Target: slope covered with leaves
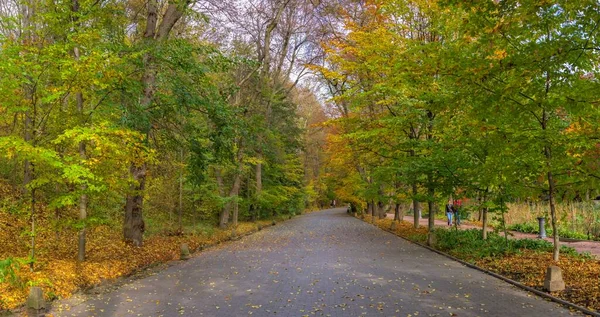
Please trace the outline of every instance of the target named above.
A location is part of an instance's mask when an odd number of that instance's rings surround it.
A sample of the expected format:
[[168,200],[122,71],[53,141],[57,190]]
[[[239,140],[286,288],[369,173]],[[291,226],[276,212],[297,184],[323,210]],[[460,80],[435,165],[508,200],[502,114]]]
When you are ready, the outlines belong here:
[[[37,225],[42,229],[37,232],[37,256],[34,273],[30,271],[28,263],[29,252],[28,219],[19,215],[0,211],[0,260],[0,300],[0,311],[16,308],[25,302],[30,286],[42,286],[47,299],[67,298],[80,289],[84,289],[120,277],[129,275],[139,270],[156,264],[179,259],[181,243],[188,243],[190,250],[195,250],[231,239],[232,235],[243,235],[257,230],[261,227],[271,224],[271,220],[260,220],[254,223],[246,222],[239,223],[236,229],[221,229],[209,226],[190,234],[174,235],[167,232],[157,233],[148,237],[143,247],[136,247],[123,241],[121,228],[106,224],[92,227],[88,230],[87,259],[82,263],[77,262],[77,229],[65,227],[55,231],[56,223],[52,217],[37,218]],[[0,183],[0,195],[4,209],[16,200],[8,185]],[[44,209],[44,205],[39,205],[40,210]],[[42,212],[42,216],[50,213]]]

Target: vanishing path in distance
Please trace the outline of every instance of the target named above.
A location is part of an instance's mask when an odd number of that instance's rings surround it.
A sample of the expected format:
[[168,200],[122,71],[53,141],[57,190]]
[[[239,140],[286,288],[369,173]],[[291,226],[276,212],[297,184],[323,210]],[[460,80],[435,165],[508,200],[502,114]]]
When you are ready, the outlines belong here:
[[86,296],[57,302],[50,313],[54,316],[296,316],[533,316],[562,316],[577,315],[562,307],[529,294],[501,281],[415,245],[346,214],[344,207],[303,215],[235,241],[201,252],[188,261],[173,265],[164,270],[130,282],[107,293]]

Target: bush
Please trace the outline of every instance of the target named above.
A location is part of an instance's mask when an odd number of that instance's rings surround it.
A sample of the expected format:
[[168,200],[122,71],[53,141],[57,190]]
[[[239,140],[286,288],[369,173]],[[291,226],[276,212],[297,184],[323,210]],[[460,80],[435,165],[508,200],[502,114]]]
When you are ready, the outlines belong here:
[[14,286],[18,285],[20,281],[15,271],[20,264],[18,260],[14,258],[9,257],[9,258],[0,261],[0,283],[8,282],[10,284]]
[[521,223],[519,224],[515,224],[508,226],[508,230],[520,232],[525,233],[535,233],[535,234],[539,233],[538,226],[539,225],[535,225],[528,223]]
[[[537,239],[509,239],[508,241],[502,236],[497,233],[489,232],[487,240],[482,240],[481,230],[477,229],[462,230],[446,229],[437,229],[435,232],[437,240],[436,248],[448,253],[469,261],[473,261],[484,258],[500,255],[513,254],[525,249],[543,252],[552,252],[553,248],[553,244],[545,240]],[[567,255],[588,258],[590,255],[581,254],[571,247],[561,246],[561,253]]]
[[[538,224],[522,223],[520,224],[515,224],[508,226],[507,230],[517,231],[517,232],[537,234],[539,233]],[[587,239],[587,235],[579,232],[573,231],[563,228],[559,228],[559,237],[585,240]],[[547,226],[546,229],[546,233],[548,236],[552,236],[553,230]]]

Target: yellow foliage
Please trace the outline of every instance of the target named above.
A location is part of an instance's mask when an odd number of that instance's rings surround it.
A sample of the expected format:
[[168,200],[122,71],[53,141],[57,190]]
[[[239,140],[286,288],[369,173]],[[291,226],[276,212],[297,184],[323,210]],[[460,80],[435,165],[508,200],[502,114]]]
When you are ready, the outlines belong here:
[[[32,273],[26,264],[16,270],[20,285],[12,285],[8,282],[0,283],[0,310],[14,309],[25,302],[28,290],[27,285],[38,285],[43,287],[45,296],[49,299],[70,297],[78,289],[94,286],[106,280],[110,280],[129,275],[136,271],[157,263],[165,262],[179,259],[180,247],[181,243],[187,243],[192,251],[204,246],[212,245],[231,239],[232,229],[215,229],[213,235],[151,236],[145,240],[143,247],[138,248],[122,242],[122,231],[105,225],[87,229],[87,260],[82,263],[77,263],[77,234],[75,230],[64,230],[58,234],[53,232],[40,232],[37,236],[37,247],[36,270]],[[17,228],[27,225],[23,221],[6,214],[0,214],[0,243],[3,247],[0,251],[0,260],[9,257],[27,257],[29,248],[28,244],[16,242],[14,237],[19,235]],[[237,235],[244,235],[258,230],[258,225],[267,226],[272,222],[265,220],[252,223],[240,223],[235,230]],[[0,195],[10,188],[0,183]],[[47,219],[40,219],[40,224],[47,223]]]
[[493,55],[487,57],[487,59],[494,60],[501,60],[505,58],[506,58],[507,54],[505,50],[503,49],[496,49]]

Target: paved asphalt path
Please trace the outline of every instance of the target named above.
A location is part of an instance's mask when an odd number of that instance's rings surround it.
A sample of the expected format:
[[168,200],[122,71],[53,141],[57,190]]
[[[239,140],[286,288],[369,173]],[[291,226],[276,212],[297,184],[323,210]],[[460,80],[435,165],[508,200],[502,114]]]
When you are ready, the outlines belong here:
[[403,240],[346,214],[344,209],[339,208],[304,215],[268,228],[237,241],[204,251],[187,261],[173,265],[164,270],[130,282],[110,292],[57,302],[50,313],[55,316],[358,316],[567,316],[575,314],[562,307],[529,294],[503,282]]

